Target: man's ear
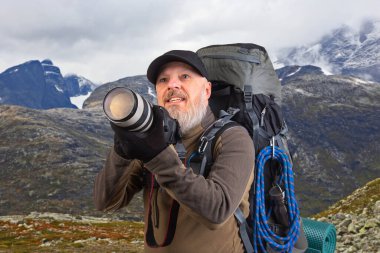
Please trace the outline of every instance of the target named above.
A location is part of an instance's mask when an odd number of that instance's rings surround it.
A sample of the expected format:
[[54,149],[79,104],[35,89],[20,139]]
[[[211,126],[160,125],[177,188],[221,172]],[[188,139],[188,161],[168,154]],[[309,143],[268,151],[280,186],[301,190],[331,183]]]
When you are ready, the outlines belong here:
[[206,95],[207,99],[209,99],[211,95],[212,87],[212,86],[211,82],[207,81],[206,85],[205,83],[206,88],[205,86],[206,91]]

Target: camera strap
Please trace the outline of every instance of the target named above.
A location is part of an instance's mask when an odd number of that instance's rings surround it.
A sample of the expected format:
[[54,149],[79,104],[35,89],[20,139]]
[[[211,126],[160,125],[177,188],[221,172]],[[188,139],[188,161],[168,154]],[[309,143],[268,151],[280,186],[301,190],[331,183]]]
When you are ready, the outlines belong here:
[[[153,193],[155,188],[159,188],[159,185],[156,180],[152,173],[148,172],[149,178],[145,181],[150,181],[150,184],[148,184],[150,187],[149,201],[148,222],[147,230],[146,235],[146,241],[148,246],[154,248],[164,247],[169,245],[172,241],[174,237],[176,229],[177,220],[179,211],[179,203],[173,199],[171,205],[169,212],[169,215],[166,232],[164,241],[160,243],[157,242],[154,235],[154,224],[152,220],[152,211]],[[181,141],[177,141],[175,147],[179,157],[186,167],[185,161],[186,159],[186,149]],[[156,224],[159,218],[157,205],[156,208],[155,212]]]
[[[148,224],[147,228],[146,237],[146,241],[148,246],[153,248],[164,247],[169,245],[172,241],[173,240],[176,229],[177,220],[179,209],[179,203],[175,200],[173,198],[171,205],[169,213],[169,217],[167,227],[167,229],[164,241],[160,243],[157,243],[157,242],[154,235],[154,231],[152,217],[152,199],[154,188],[155,183],[155,179],[154,175],[150,172],[151,178],[151,184],[149,198]],[[156,214],[157,212],[159,210],[156,210]]]

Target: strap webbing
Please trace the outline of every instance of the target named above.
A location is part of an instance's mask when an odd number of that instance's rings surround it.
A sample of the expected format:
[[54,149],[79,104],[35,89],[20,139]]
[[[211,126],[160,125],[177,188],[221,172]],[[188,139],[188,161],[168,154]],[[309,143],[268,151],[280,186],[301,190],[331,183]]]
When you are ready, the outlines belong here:
[[179,206],[178,202],[174,200],[172,200],[170,211],[169,221],[167,226],[167,230],[165,238],[163,242],[159,244],[155,239],[154,235],[153,224],[151,216],[152,211],[151,210],[151,206],[149,209],[148,216],[148,224],[146,236],[146,241],[149,247],[164,247],[170,244],[173,240],[176,228]]
[[253,253],[254,251],[252,244],[249,237],[248,230],[247,231],[248,225],[246,219],[240,207],[238,207],[234,214],[236,219],[237,219],[239,226],[239,230],[240,236],[243,242],[244,247],[246,251],[246,253]]
[[152,198],[154,186],[154,183],[155,179],[153,174],[151,174],[151,188],[149,198],[148,224],[146,234],[146,241],[148,246],[151,247],[155,248],[160,247],[164,247],[170,244],[173,240],[176,228],[177,220],[179,209],[179,203],[173,199],[171,204],[169,220],[167,226],[167,230],[165,238],[163,242],[161,243],[157,243],[155,239],[152,218]]

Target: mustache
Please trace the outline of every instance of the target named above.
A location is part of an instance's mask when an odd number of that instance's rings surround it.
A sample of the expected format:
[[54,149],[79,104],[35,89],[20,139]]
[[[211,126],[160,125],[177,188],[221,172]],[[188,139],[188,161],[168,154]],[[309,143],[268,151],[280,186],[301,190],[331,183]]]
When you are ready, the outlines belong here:
[[179,97],[177,98],[187,99],[187,95],[185,93],[178,90],[170,90],[165,94],[164,99],[164,101],[168,101],[169,100],[173,97]]

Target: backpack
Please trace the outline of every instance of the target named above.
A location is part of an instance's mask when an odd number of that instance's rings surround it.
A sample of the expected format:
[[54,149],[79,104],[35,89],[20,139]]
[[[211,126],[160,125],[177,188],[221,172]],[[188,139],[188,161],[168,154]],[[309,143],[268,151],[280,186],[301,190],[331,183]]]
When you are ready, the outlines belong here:
[[199,49],[197,53],[204,64],[208,73],[208,78],[212,85],[212,89],[209,106],[218,119],[201,137],[198,152],[201,156],[201,165],[198,173],[206,177],[213,163],[212,150],[214,145],[213,141],[226,129],[233,126],[237,123],[245,127],[253,140],[255,147],[256,166],[254,180],[250,192],[250,216],[246,219],[239,207],[235,213],[239,226],[239,230],[246,252],[304,252],[307,248],[307,241],[303,231],[297,203],[294,194],[294,184],[293,175],[291,170],[292,162],[288,147],[286,134],[288,129],[281,111],[281,85],[268,55],[264,47],[253,44],[240,44],[213,45]]

